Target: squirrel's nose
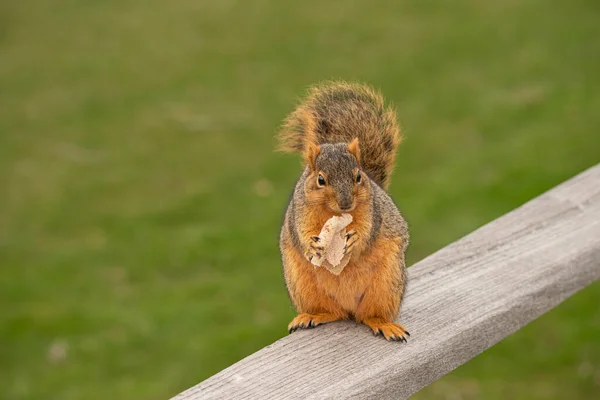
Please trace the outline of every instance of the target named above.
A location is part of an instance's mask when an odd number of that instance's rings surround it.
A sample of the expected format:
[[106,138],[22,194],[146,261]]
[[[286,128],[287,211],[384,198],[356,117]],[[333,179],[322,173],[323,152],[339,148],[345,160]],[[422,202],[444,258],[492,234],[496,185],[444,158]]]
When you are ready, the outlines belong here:
[[338,203],[338,204],[340,211],[347,212],[345,211],[350,211],[353,209],[353,205],[351,200],[348,199]]

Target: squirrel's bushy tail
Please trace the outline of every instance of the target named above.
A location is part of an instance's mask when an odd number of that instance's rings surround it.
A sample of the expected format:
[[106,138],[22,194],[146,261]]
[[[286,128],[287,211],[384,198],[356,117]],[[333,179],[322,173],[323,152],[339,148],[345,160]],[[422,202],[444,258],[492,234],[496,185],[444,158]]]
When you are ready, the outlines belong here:
[[316,144],[350,142],[356,137],[359,141],[362,167],[372,180],[386,190],[389,183],[389,179],[394,167],[396,150],[401,139],[394,109],[386,106],[380,93],[365,85],[342,82],[325,82],[311,88],[307,96],[287,118],[278,136],[280,143],[279,150],[305,153],[308,144]]

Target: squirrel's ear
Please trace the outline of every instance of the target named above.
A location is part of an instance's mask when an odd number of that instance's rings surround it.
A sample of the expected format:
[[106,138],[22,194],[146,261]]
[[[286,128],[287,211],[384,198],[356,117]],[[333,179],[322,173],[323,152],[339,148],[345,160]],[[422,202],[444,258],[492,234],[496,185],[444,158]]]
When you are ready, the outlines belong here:
[[305,154],[305,159],[313,172],[316,168],[316,159],[320,152],[320,148],[317,144],[310,143],[307,147]]
[[360,151],[358,138],[356,138],[353,140],[348,145],[348,149],[356,158],[358,163],[360,164]]

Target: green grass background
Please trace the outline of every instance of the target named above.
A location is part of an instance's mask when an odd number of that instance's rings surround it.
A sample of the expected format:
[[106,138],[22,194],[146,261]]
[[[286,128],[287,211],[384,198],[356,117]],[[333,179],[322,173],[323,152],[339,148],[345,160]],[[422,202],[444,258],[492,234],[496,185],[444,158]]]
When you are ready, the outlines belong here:
[[[600,161],[600,4],[595,0],[413,1],[283,1],[31,0],[0,3],[0,394],[3,399],[166,399],[283,336],[293,314],[282,281],[277,239],[284,206],[300,169],[297,157],[273,153],[275,129],[308,84],[331,78],[365,81],[381,89],[396,106],[407,138],[399,153],[391,191],[411,225],[412,243],[408,255],[411,264]],[[597,283],[417,395],[417,399],[589,399],[600,394],[600,287]]]

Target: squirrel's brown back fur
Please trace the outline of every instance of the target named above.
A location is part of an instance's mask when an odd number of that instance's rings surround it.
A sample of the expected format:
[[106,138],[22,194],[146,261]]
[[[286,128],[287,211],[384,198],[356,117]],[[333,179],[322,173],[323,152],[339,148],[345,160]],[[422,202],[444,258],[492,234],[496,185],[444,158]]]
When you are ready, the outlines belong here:
[[386,106],[382,95],[368,86],[343,82],[325,82],[310,89],[307,96],[286,120],[278,136],[280,143],[279,150],[306,153],[309,144],[321,145],[327,143],[348,143],[357,137],[361,148],[361,165],[370,178],[383,188],[387,190],[390,176],[394,168],[396,150],[401,139],[394,109]]

